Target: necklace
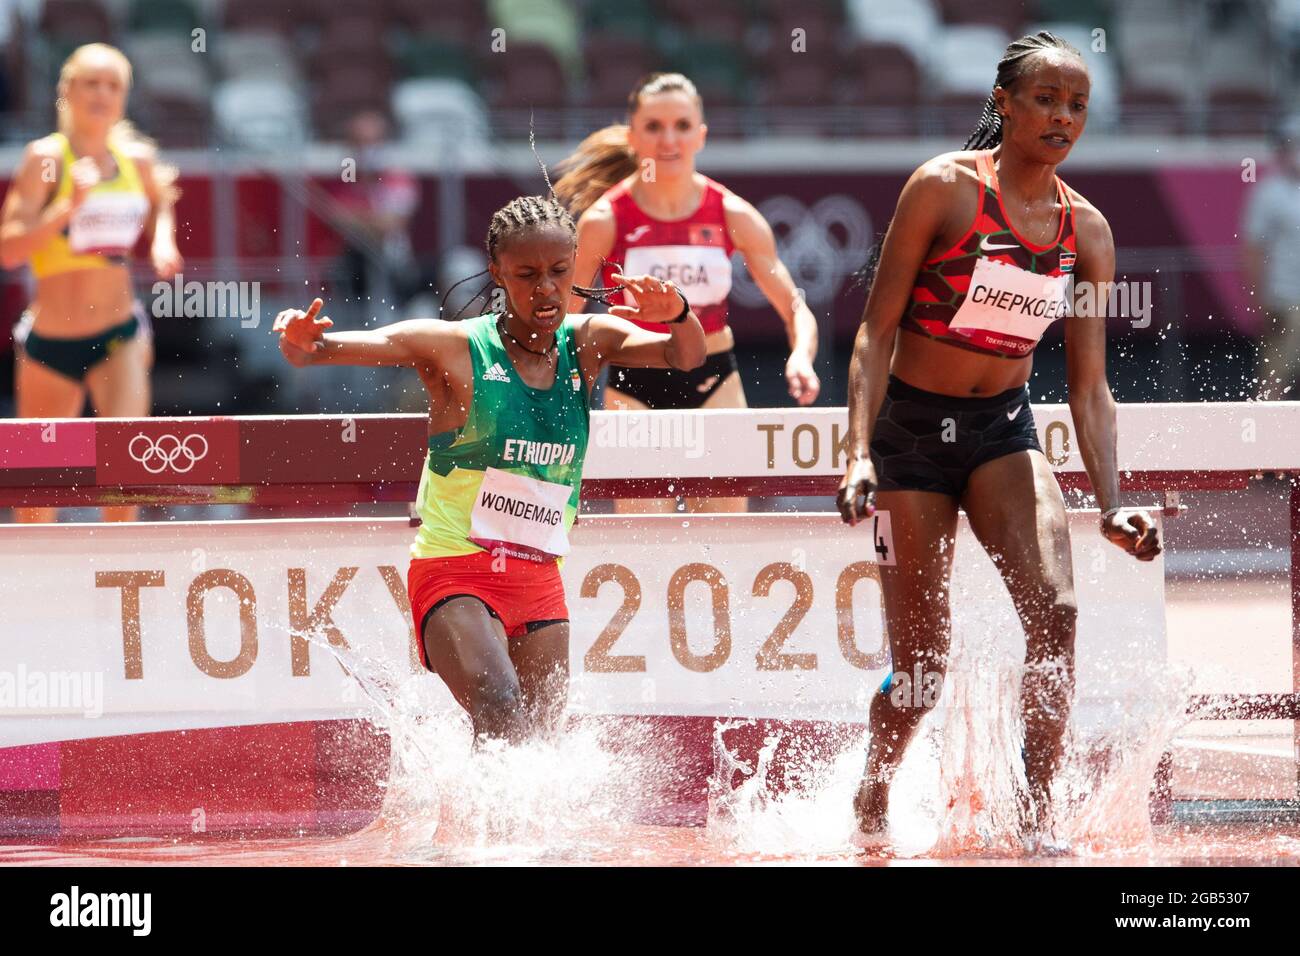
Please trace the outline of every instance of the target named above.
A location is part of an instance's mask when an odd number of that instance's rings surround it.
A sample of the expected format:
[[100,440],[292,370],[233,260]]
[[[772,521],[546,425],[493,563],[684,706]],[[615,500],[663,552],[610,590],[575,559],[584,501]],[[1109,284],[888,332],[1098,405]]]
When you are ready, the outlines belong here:
[[543,357],[548,357],[557,347],[557,342],[554,336],[552,342],[549,347],[541,351],[530,348],[518,339],[505,328],[504,324],[498,321],[498,331],[515,343],[518,347],[531,354]]

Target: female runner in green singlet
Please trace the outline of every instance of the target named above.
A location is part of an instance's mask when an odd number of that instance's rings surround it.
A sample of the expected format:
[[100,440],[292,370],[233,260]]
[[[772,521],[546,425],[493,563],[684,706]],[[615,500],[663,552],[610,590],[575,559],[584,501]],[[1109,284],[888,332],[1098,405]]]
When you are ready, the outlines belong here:
[[[513,201],[493,216],[487,240],[490,278],[505,292],[505,310],[458,322],[427,319],[404,321],[370,331],[328,333],[319,298],[306,311],[286,310],[274,321],[284,355],[294,365],[333,364],[415,367],[430,394],[428,453],[416,502],[422,523],[412,546],[408,590],[423,663],[442,678],[469,715],[477,737],[521,738],[557,727],[568,692],[569,626],[558,562],[568,550],[568,531],[576,516],[587,437],[590,389],[605,364],[691,370],[705,361],[705,334],[674,283],[650,277],[613,277],[636,294],[637,306],[614,306],[607,315],[566,315],[570,292],[599,299],[604,291],[574,286],[576,231],[572,217],[553,200],[526,196]],[[628,320],[668,323],[668,333],[648,331]]]

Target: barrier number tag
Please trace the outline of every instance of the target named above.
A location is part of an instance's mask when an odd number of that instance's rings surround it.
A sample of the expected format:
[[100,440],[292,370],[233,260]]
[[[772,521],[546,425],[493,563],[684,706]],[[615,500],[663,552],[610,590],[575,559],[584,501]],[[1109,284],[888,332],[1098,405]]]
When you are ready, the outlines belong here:
[[895,564],[890,517],[889,511],[876,511],[873,517],[872,535],[877,564],[891,566]]

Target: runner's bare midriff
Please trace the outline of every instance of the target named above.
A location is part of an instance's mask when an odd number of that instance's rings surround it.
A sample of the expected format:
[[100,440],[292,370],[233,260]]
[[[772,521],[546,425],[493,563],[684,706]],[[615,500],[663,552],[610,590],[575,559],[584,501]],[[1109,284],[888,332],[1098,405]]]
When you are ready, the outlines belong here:
[[1032,354],[1021,358],[1007,358],[981,354],[899,329],[889,372],[907,383],[928,391],[958,397],[993,395],[1024,384],[1032,371]]
[[[35,297],[29,307],[34,317],[33,332],[49,338],[80,338],[96,335],[127,320],[131,313],[134,299],[129,270],[123,266],[98,269],[84,269],[50,276],[37,281]],[[149,304],[147,299],[144,306],[148,312]]]

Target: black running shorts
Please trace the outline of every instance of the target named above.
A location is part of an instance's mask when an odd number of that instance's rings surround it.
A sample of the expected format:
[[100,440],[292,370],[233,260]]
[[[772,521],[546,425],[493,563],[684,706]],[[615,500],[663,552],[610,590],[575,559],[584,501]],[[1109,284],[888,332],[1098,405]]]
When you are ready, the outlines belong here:
[[891,375],[883,402],[872,431],[870,453],[878,479],[878,490],[921,490],[947,494],[960,500],[970,473],[986,461],[1024,450],[1041,448],[1035,429],[1027,384],[993,396],[953,397],[917,388]]

